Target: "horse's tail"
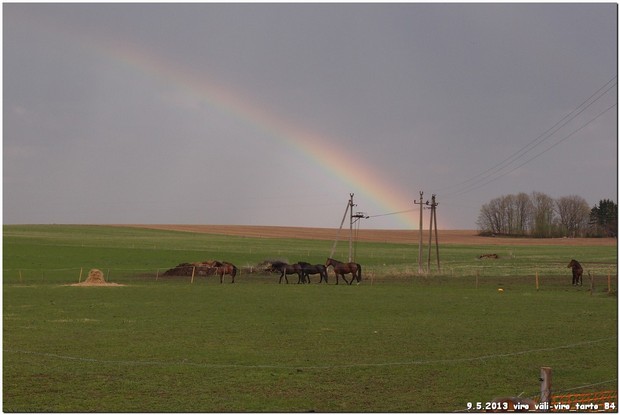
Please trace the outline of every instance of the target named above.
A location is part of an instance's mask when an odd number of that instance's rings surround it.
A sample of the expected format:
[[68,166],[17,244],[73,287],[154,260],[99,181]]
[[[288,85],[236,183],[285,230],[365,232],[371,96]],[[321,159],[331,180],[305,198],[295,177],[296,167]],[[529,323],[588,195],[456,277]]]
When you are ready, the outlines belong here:
[[235,265],[232,265],[232,274],[230,274],[234,277],[236,276],[238,269]]

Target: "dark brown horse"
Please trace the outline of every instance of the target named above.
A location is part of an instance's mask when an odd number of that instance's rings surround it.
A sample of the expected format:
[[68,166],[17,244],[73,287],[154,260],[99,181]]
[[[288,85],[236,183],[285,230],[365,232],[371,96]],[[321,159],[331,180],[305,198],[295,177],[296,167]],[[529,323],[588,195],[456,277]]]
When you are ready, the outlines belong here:
[[301,265],[297,264],[289,264],[285,262],[280,261],[276,261],[270,264],[272,265],[267,269],[272,272],[279,272],[281,273],[279,281],[280,284],[284,276],[287,284],[289,283],[288,280],[287,275],[296,274],[298,275],[298,284],[303,282],[303,273]]
[[320,274],[320,279],[319,283],[322,283],[323,279],[328,284],[327,275],[327,270],[326,266],[321,264],[313,265],[309,263],[305,262],[297,262],[302,268],[302,278],[304,281],[304,283],[307,278],[307,282],[310,283],[309,275]]
[[220,266],[215,267],[216,273],[216,274],[220,276],[220,283],[223,283],[223,279],[224,275],[231,275],[232,279],[231,283],[235,283],[235,277],[237,273],[238,269],[234,264],[227,262],[222,262]]
[[[361,271],[361,265],[357,263],[352,262],[348,263],[344,263],[336,260],[332,258],[328,258],[325,265],[327,268],[332,265],[336,276],[336,284],[338,284],[339,278],[337,277],[341,276],[344,281],[351,286],[354,278],[355,278],[358,284],[360,283],[362,278]],[[352,276],[351,282],[345,278],[345,274],[349,274],[349,272]]]
[[583,269],[580,263],[576,260],[572,259],[568,265],[567,268],[572,268],[572,284],[573,286],[578,285],[576,284],[582,285],[582,279]]

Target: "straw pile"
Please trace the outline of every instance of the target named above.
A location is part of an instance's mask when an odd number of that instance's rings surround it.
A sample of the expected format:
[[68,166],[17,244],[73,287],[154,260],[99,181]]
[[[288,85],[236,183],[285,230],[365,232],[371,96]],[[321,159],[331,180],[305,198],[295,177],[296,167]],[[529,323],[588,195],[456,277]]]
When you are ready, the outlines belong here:
[[75,286],[122,286],[122,284],[113,283],[109,283],[105,281],[104,275],[102,271],[98,269],[91,269],[88,274],[88,278],[83,282],[72,284],[70,285]]

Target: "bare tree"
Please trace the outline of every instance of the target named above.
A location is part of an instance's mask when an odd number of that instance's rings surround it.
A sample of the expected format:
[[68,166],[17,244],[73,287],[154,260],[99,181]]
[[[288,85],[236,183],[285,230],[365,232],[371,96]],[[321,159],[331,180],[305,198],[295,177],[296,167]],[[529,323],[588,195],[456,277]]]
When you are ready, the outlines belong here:
[[590,212],[589,205],[583,197],[575,195],[562,197],[556,200],[555,207],[558,217],[559,224],[565,235],[572,237],[583,236],[587,228]]
[[520,234],[525,234],[528,227],[529,218],[531,215],[531,203],[528,195],[524,193],[516,195],[507,195],[493,199],[488,203],[482,206],[477,223],[481,231],[497,234],[515,235]]
[[507,224],[506,233],[512,235],[522,235],[526,233],[529,227],[529,220],[532,210],[532,204],[528,195],[524,193],[520,193],[515,195],[510,195],[502,197],[502,205]]
[[515,234],[516,218],[516,212],[514,208],[515,204],[515,195],[507,195],[502,197],[500,202],[502,209],[502,213],[504,217],[505,227],[504,233],[511,235]]
[[573,237],[584,236],[602,233],[598,228],[603,226],[599,222],[607,226],[605,234],[616,235],[617,221],[617,205],[610,201],[601,201],[601,208],[596,207],[591,210],[583,197],[575,195],[562,197],[556,200],[541,192],[532,192],[531,194],[521,193],[514,195],[506,195],[493,199],[482,206],[476,223],[481,232],[508,235],[529,235],[535,237],[569,236]]
[[515,223],[515,229],[517,233],[522,234],[527,234],[529,230],[533,209],[533,205],[530,199],[530,196],[525,193],[521,192],[514,197]]
[[532,225],[530,225],[532,236],[541,237],[552,237],[553,225],[555,215],[554,212],[554,202],[552,198],[546,194],[539,192],[533,192],[530,197],[530,201],[532,205],[532,210],[530,220]]
[[499,227],[497,211],[494,206],[495,202],[495,199],[482,206],[478,217],[477,224],[480,231],[485,232],[491,233],[495,234],[500,232]]

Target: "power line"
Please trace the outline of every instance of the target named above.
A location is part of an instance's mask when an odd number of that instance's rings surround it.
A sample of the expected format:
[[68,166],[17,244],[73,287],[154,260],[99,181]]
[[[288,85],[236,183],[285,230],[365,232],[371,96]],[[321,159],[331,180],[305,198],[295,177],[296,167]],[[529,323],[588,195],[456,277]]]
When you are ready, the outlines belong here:
[[[574,109],[541,134],[521,148],[505,159],[480,173],[470,178],[453,185],[438,190],[445,190],[457,188],[467,183],[471,183],[459,190],[445,193],[444,196],[456,196],[482,187],[501,178],[527,164],[534,160],[574,135],[612,109],[617,103],[613,104],[569,134],[542,151],[529,158],[522,163],[502,173],[501,172],[552,137],[561,129],[595,103],[617,85],[617,76],[614,76]],[[369,218],[374,218],[409,213],[415,211],[415,209],[404,210],[366,216]]]
[[439,190],[446,190],[456,188],[470,182],[473,182],[465,187],[471,187],[483,181],[512,164],[541,144],[552,137],[558,131],[596,102],[601,98],[615,86],[617,85],[617,76],[615,76],[607,82],[569,113],[544,132],[517,151],[505,159],[482,172],[466,180]]
[[[493,170],[501,170],[529,152],[549,138],[560,129],[579,115],[598,100],[618,83],[612,81],[617,78],[615,76],[584,101],[572,111],[566,115],[555,124],[533,140],[507,158],[481,173],[456,185],[449,187],[450,188],[458,186],[473,180]],[[592,100],[592,98],[598,95],[603,89],[605,89],[599,96]],[[606,86],[613,82],[613,84],[608,87]],[[505,164],[507,165],[503,167],[499,167]],[[493,172],[488,175],[494,174]],[[588,103],[591,99],[592,101]]]
[[381,214],[371,215],[367,216],[370,218],[380,217],[394,215],[412,212],[416,209],[408,209],[410,210],[406,210],[393,212]]
[[563,138],[553,144],[549,147],[533,156],[517,166],[497,176],[476,185],[471,185],[459,191],[447,194],[454,196],[460,195],[485,186],[490,183],[499,179],[529,163],[563,142],[577,133],[615,107],[618,103],[615,103],[610,106],[598,114],[593,118]]
[[[541,348],[511,351],[500,351],[494,354],[436,359],[428,359],[370,362],[357,362],[338,364],[318,363],[314,365],[286,365],[279,362],[250,365],[242,363],[227,363],[193,362],[186,359],[173,361],[163,360],[110,360],[80,356],[62,355],[52,353],[23,350],[3,350],[6,353],[36,356],[51,359],[71,361],[82,363],[106,364],[110,365],[177,366],[189,366],[201,368],[231,368],[254,369],[276,369],[289,370],[294,368],[312,370],[326,370],[348,368],[432,365],[449,364],[502,359],[566,349],[572,349],[612,340],[616,340],[616,337],[603,338]],[[612,382],[611,380],[599,383]]]

